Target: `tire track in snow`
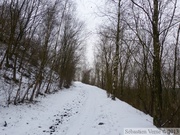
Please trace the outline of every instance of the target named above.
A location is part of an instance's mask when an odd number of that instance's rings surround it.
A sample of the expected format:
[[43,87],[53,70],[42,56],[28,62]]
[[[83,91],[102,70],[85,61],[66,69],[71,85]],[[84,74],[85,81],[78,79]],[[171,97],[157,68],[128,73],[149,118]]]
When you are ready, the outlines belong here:
[[94,87],[88,85],[84,85],[82,90],[85,91],[86,95],[86,99],[83,106],[82,107],[78,117],[76,117],[75,121],[70,124],[71,129],[67,131],[68,132],[64,135],[85,135],[89,134],[89,131],[93,132],[94,134],[98,135],[96,128],[97,129],[96,125],[97,126],[103,126],[104,122],[103,124],[99,119],[96,121],[97,112],[99,112],[98,108],[99,104],[98,99],[97,101],[99,95],[94,94]]
[[70,124],[74,117],[77,117],[80,112],[81,108],[83,107],[84,103],[86,100],[86,95],[87,95],[85,91],[81,90],[80,89],[78,96],[69,103],[65,104],[63,108],[64,108],[63,111],[58,112],[58,113],[53,116],[54,117],[52,121],[52,125],[49,126],[49,129],[43,130],[44,135],[46,132],[46,134],[55,135],[59,133],[60,132],[64,133],[62,134],[68,134],[65,132],[68,132],[69,128],[69,122]]

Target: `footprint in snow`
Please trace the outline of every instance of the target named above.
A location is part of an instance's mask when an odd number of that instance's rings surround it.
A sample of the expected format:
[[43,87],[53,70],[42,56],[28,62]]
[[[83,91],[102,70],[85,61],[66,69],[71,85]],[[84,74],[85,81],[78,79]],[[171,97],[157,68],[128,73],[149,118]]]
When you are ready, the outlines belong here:
[[97,125],[105,125],[103,124],[105,123],[101,122]]

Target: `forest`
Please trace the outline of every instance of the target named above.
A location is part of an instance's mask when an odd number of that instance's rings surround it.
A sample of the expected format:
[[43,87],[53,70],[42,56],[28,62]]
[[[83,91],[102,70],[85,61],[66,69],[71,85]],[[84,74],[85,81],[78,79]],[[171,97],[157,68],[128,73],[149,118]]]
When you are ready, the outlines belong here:
[[42,0],[4,0],[0,2],[0,59],[0,73],[2,90],[7,100],[7,104],[15,104],[22,103],[25,101],[32,101],[40,95],[51,93],[53,91],[58,89],[56,88],[52,88],[52,83],[57,83],[59,88],[69,88],[75,76],[75,72],[84,48],[83,43],[85,36],[81,35],[85,24],[76,17],[75,7],[73,2],[69,0],[56,0],[55,2]]
[[[69,88],[74,80],[82,81],[84,83],[95,85],[107,91],[107,97],[113,100],[119,99],[148,114],[154,118],[153,124],[159,127],[180,127],[180,121],[180,55],[179,51],[180,47],[180,14],[178,0],[113,0],[107,1],[103,8],[99,7],[99,11],[97,15],[101,17],[105,20],[97,29],[98,40],[95,45],[94,58],[93,67],[85,66],[82,59],[84,58],[86,40],[88,37],[85,31],[85,24],[76,16],[76,3],[72,0],[58,0],[54,1],[46,0],[4,0],[0,2],[0,95],[6,99],[6,105],[12,104],[16,105],[26,102],[35,102],[35,98],[39,96],[45,96],[63,88]],[[55,88],[53,83],[58,84]]]
[[98,40],[95,46],[95,52],[94,56],[95,58],[93,68],[86,68],[82,73],[82,82],[98,86],[106,90],[107,92],[107,96],[115,100],[115,97],[130,104],[135,107],[150,115],[154,118],[154,124],[158,127],[180,127],[180,57],[180,36],[180,14],[178,0],[127,0],[129,1],[120,0],[106,1],[106,5],[103,9],[99,7],[100,12],[98,15],[106,19],[104,23],[99,26],[97,31],[98,35]]

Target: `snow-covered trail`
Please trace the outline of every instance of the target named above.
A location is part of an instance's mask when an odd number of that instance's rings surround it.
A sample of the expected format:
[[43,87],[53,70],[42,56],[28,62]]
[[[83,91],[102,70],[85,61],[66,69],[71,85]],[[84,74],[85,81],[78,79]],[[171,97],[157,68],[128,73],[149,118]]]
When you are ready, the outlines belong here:
[[[123,128],[133,128],[137,127],[141,128],[146,127],[150,128],[154,128],[151,117],[139,111],[125,103],[119,100],[113,101],[107,97],[105,91],[93,86],[83,84],[79,82],[75,82],[73,87],[68,90],[61,91],[55,94],[50,95],[45,98],[41,98],[39,103],[33,105],[31,104],[27,105],[11,106],[8,108],[2,108],[0,105],[0,135],[52,135],[114,135],[118,135],[123,134]],[[7,122],[7,127],[4,126],[5,121]]]

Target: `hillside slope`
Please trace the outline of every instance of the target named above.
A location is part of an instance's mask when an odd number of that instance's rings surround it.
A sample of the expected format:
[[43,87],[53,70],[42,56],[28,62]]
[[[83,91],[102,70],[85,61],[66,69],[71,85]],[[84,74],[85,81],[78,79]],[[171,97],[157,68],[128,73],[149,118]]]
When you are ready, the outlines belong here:
[[136,128],[146,128],[144,127],[152,128],[156,127],[152,123],[152,118],[137,110],[124,102],[119,100],[113,101],[107,97],[105,91],[93,86],[86,85],[79,82],[75,82],[73,86],[69,89],[61,91],[55,94],[51,94],[44,98],[38,98],[38,103],[34,104],[11,106],[8,108],[3,108],[0,105],[0,134],[3,135],[51,135],[49,134],[58,135],[116,135],[123,134],[123,129],[132,127]]

